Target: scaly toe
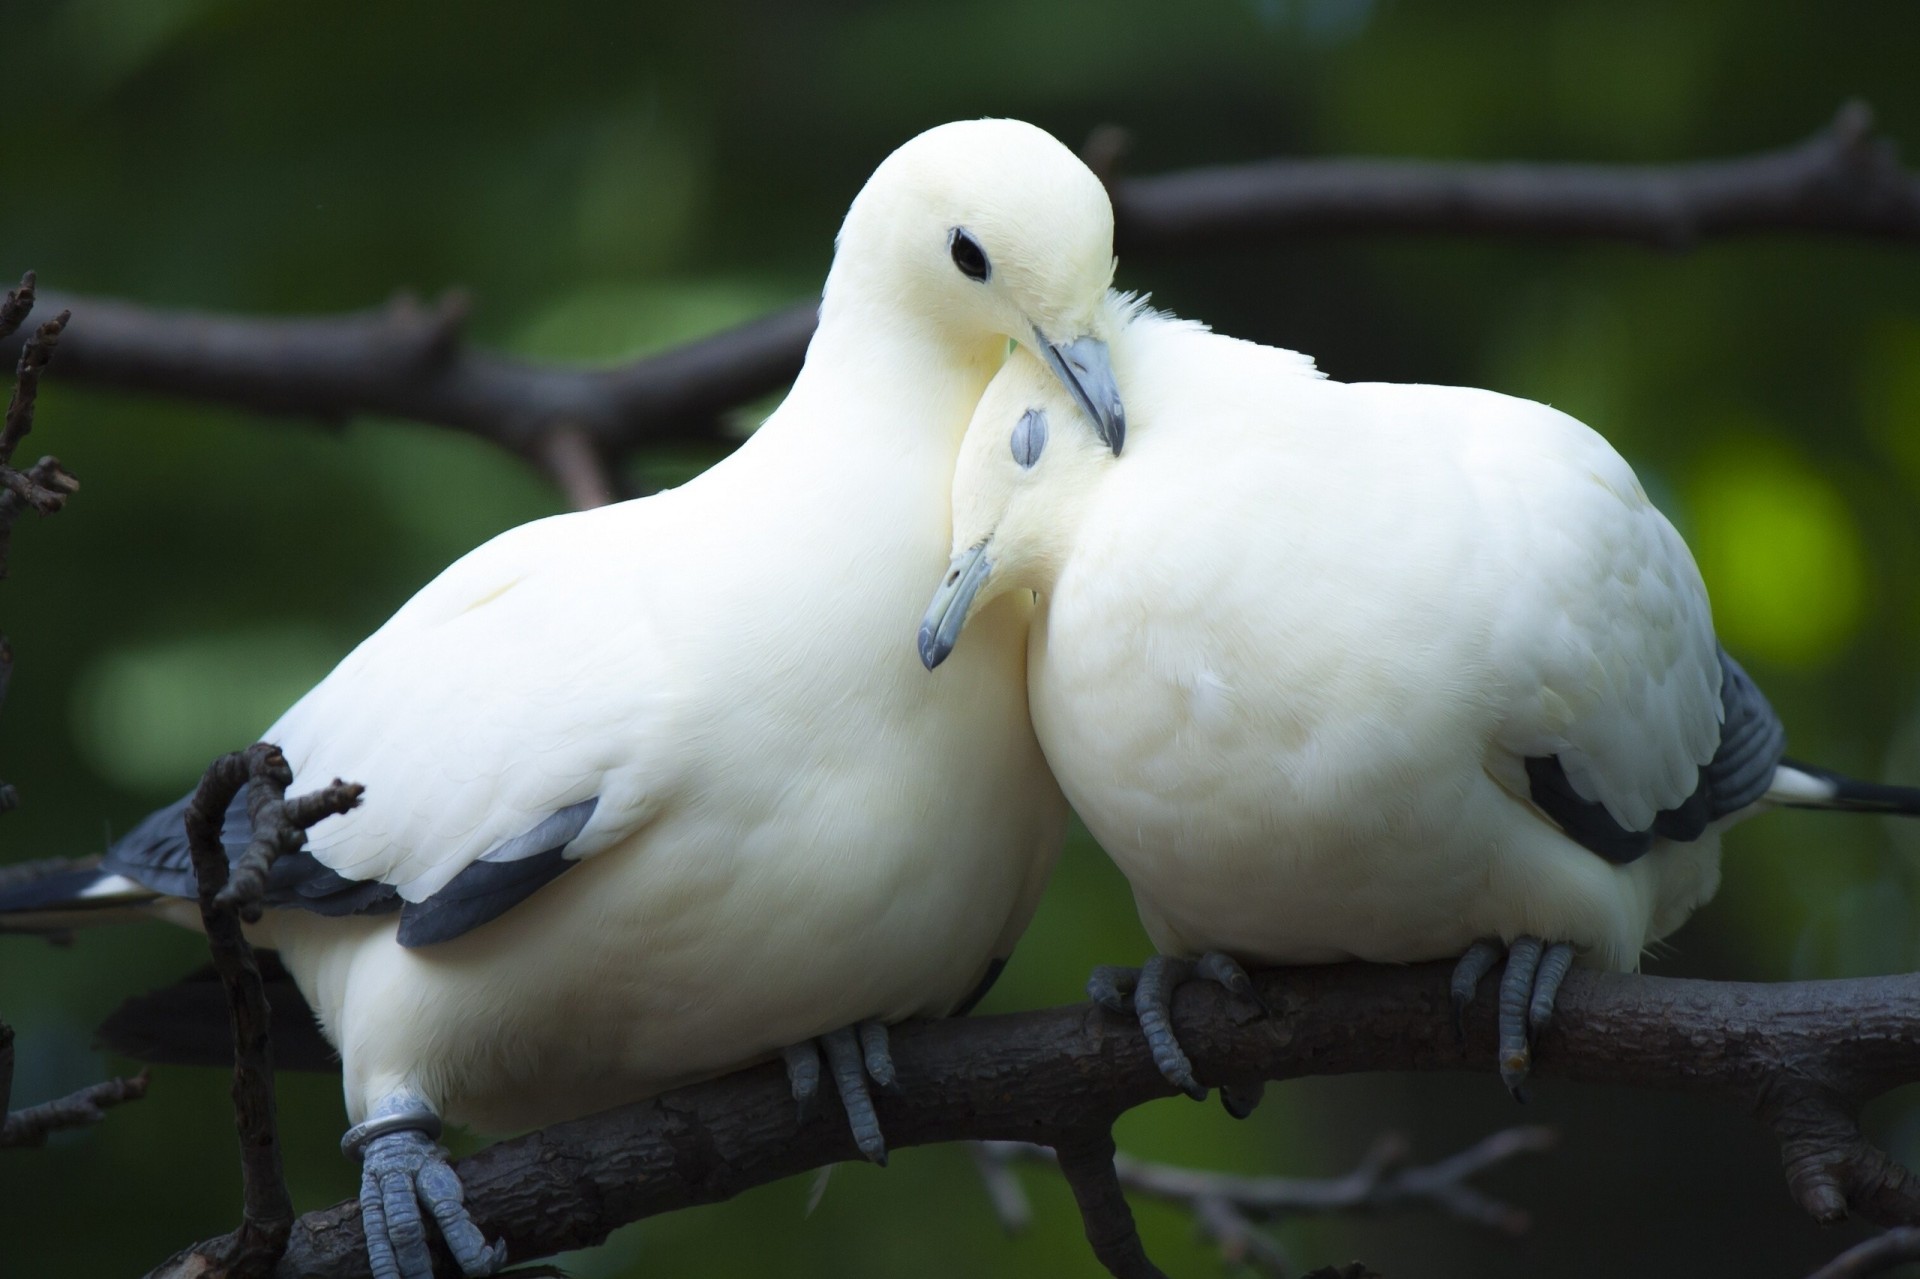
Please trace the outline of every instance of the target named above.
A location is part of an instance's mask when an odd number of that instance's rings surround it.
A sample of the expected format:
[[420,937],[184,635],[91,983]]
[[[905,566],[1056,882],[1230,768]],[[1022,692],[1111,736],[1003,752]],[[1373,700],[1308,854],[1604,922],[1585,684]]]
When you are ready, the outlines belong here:
[[1548,1028],[1559,989],[1571,966],[1574,957],[1572,946],[1567,943],[1554,943],[1546,948],[1536,976],[1529,1007],[1528,1021],[1531,1039],[1537,1041]]
[[1479,983],[1505,953],[1504,947],[1494,940],[1482,940],[1473,943],[1456,964],[1450,980],[1450,998],[1457,1041],[1465,1043],[1464,1016],[1476,996]]
[[1143,966],[1134,995],[1134,1010],[1156,1066],[1167,1081],[1196,1101],[1204,1101],[1209,1091],[1194,1078],[1190,1061],[1180,1046],[1172,1026],[1170,1005],[1173,991],[1192,974],[1193,966],[1190,961],[1155,955]]
[[782,1054],[789,1080],[791,1094],[796,1104],[796,1122],[804,1126],[817,1113],[821,1064],[818,1049],[809,1041],[785,1048]]
[[1090,975],[1086,988],[1089,999],[1111,1012],[1123,1016],[1133,1015],[1132,996],[1137,987],[1141,969],[1117,965],[1102,965],[1096,967]]
[[857,1147],[865,1158],[881,1167],[887,1164],[887,1148],[867,1082],[864,1058],[854,1028],[841,1028],[821,1037],[820,1042],[825,1049],[829,1067],[847,1114],[851,1131]]

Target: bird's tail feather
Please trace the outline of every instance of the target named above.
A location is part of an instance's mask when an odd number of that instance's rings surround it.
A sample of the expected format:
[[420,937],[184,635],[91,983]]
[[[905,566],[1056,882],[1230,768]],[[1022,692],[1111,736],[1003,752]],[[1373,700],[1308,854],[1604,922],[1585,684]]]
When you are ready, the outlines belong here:
[[1781,760],[1765,797],[1768,802],[1787,807],[1920,816],[1920,788],[1868,782],[1793,760]]
[[157,899],[157,893],[122,876],[100,868],[98,857],[68,861],[56,859],[0,868],[0,933],[58,933],[82,927],[146,918],[145,907]]

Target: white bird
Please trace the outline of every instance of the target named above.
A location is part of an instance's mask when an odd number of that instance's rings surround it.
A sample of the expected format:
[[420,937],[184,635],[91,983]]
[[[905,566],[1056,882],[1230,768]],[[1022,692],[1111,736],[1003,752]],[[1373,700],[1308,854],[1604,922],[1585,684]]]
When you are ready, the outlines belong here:
[[[458,1184],[432,1140],[442,1119],[492,1130],[522,1129],[625,1102],[783,1053],[804,1104],[820,1074],[809,1040],[822,1037],[863,1152],[885,1157],[862,1067],[890,1087],[884,1024],[961,1010],[1004,961],[1030,919],[1064,834],[1065,805],[1038,752],[1024,698],[1028,603],[1015,598],[979,617],[980,641],[951,678],[930,684],[903,642],[948,551],[951,470],[970,412],[1014,340],[1045,352],[1108,439],[1124,430],[1101,344],[1087,335],[1112,275],[1112,212],[1099,180],[1042,130],[1014,121],[972,121],[931,129],[882,163],[847,213],[804,368],[784,403],[737,452],[679,490],[517,527],[468,554],[428,585],[266,732],[295,769],[294,793],[340,777],[366,785],[364,805],[314,827],[306,852],[277,865],[258,940],[277,949],[341,1056],[351,1145],[366,1144],[363,1205],[376,1275],[428,1275],[419,1204],[424,1202],[468,1274],[488,1273],[503,1259],[458,1204]],[[177,805],[152,816],[111,851],[91,902],[193,893]],[[243,795],[226,832],[236,856],[247,827]],[[44,892],[0,911],[59,908]]]
[[1304,357],[1131,308],[1122,298],[1106,330],[1130,425],[1124,455],[1084,430],[1035,360],[1012,358],[988,389],[971,423],[954,479],[954,556],[919,632],[924,662],[937,666],[982,605],[1033,591],[1042,602],[1029,645],[1029,694],[1040,743],[1069,800],[1129,880],[1157,957],[1143,971],[1103,970],[1089,989],[1122,1010],[1127,989],[1169,1080],[1204,1097],[1167,1024],[1166,997],[1191,974],[1250,991],[1240,966],[1463,957],[1452,984],[1457,1012],[1503,951],[1501,1071],[1516,1094],[1569,962],[1625,971],[1716,891],[1722,830],[1770,804],[1920,813],[1920,791],[1860,783],[1782,760],[1784,733],[1764,697],[1716,643],[1705,588],[1686,545],[1603,438],[1560,411],[1480,389],[1330,382]]

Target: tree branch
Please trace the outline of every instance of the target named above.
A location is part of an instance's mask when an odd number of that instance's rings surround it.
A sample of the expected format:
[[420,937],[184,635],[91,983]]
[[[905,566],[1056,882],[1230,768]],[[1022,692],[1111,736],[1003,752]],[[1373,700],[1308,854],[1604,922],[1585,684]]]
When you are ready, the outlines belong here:
[[[1538,1076],[1693,1093],[1764,1113],[1800,1164],[1812,1158],[1824,1177],[1793,1185],[1801,1204],[1820,1218],[1831,1216],[1836,1187],[1847,1211],[1886,1224],[1920,1224],[1920,1201],[1909,1181],[1887,1178],[1881,1157],[1850,1123],[1835,1129],[1831,1110],[1806,1115],[1771,1103],[1789,1085],[1815,1088],[1851,1114],[1872,1097],[1920,1076],[1920,974],[1858,980],[1759,985],[1575,972],[1568,980],[1534,1065]],[[625,1222],[735,1196],[746,1189],[858,1155],[842,1117],[830,1108],[799,1126],[781,1067],[768,1065],[492,1146],[457,1165],[476,1217],[522,1261],[595,1244]],[[1136,1025],[1084,1004],[1013,1015],[907,1024],[894,1032],[895,1057],[905,1094],[878,1102],[891,1147],[979,1139],[1086,1145],[1121,1112],[1173,1093],[1154,1067]],[[1181,987],[1175,1020],[1201,1080],[1210,1084],[1387,1070],[1492,1070],[1494,1015],[1487,1000],[1469,1013],[1465,1044],[1455,1041],[1447,994],[1450,965],[1336,966],[1279,970],[1256,978],[1273,1015],[1263,1019],[1208,985]],[[334,1279],[367,1273],[357,1204],[350,1201],[300,1218],[277,1274]]]
[[[453,294],[429,306],[406,296],[373,311],[317,318],[225,317],[80,296],[59,301],[85,318],[85,331],[68,339],[56,377],[133,391],[157,393],[336,423],[358,414],[393,416],[452,427],[490,440],[555,472],[577,505],[613,492],[581,459],[619,456],[641,445],[676,439],[717,439],[720,414],[784,386],[799,369],[816,315],[810,302],[624,366],[594,370],[542,365],[472,349],[464,342],[465,298]],[[1900,165],[1892,144],[1873,135],[1870,110],[1851,102],[1829,127],[1797,146],[1748,157],[1663,166],[1451,163],[1361,159],[1277,160],[1135,178],[1114,177],[1125,135],[1102,129],[1089,143],[1089,155],[1114,195],[1118,244],[1124,253],[1170,254],[1312,235],[1370,233],[1524,236],[1613,240],[1667,249],[1684,249],[1708,238],[1779,230],[1920,241],[1920,178]],[[0,328],[0,357],[18,344]]]
[[1117,245],[1123,252],[1165,252],[1303,235],[1358,232],[1475,235],[1612,240],[1669,250],[1685,250],[1708,238],[1783,231],[1920,241],[1920,177],[1902,166],[1893,142],[1874,136],[1872,110],[1857,100],[1843,106],[1829,126],[1798,145],[1747,157],[1659,166],[1428,162],[1360,159],[1267,161],[1115,182]]

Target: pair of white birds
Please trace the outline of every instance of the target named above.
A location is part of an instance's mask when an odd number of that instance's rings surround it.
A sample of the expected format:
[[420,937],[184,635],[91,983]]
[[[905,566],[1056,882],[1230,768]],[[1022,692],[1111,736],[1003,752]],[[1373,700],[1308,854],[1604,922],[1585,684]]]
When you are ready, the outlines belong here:
[[[436,1137],[443,1119],[495,1130],[535,1127],[783,1054],[803,1106],[819,1088],[819,1042],[863,1153],[885,1156],[868,1085],[893,1086],[884,1026],[970,1007],[1028,925],[1064,834],[1067,795],[1128,875],[1160,958],[1135,982],[1134,1000],[1168,1078],[1197,1092],[1168,1024],[1165,996],[1192,970],[1247,990],[1238,964],[1460,956],[1464,995],[1511,942],[1502,1050],[1523,1073],[1529,995],[1542,1019],[1569,960],[1625,969],[1714,890],[1719,829],[1763,800],[1913,808],[1913,796],[1778,766],[1782,735],[1764,701],[1715,645],[1703,588],[1685,547],[1605,442],[1561,413],[1487,392],[1326,382],[1306,360],[1145,313],[1110,294],[1112,211],[1100,182],[1057,140],[1017,121],[970,121],[923,133],[882,163],[846,216],[805,367],[785,402],[737,453],[678,491],[513,529],[449,567],[271,728],[304,789],[341,777],[366,784],[364,806],[314,827],[307,851],[277,864],[256,941],[277,948],[341,1058],[373,1273],[427,1277],[426,1215],[469,1275],[505,1261],[469,1216]],[[143,821],[93,871],[0,898],[0,927],[193,896],[178,804]],[[245,845],[245,796],[228,816],[228,845]],[[1127,982],[1104,975],[1096,992],[1123,1008]]]

